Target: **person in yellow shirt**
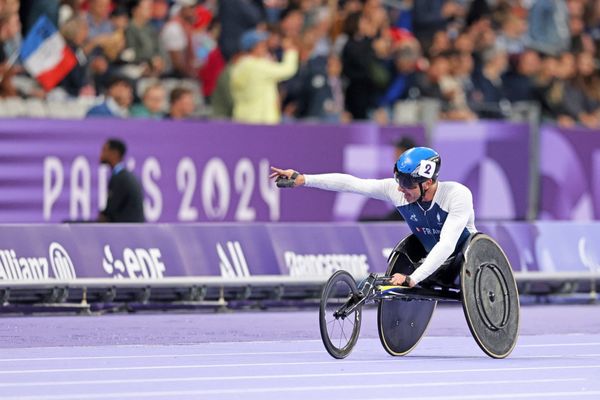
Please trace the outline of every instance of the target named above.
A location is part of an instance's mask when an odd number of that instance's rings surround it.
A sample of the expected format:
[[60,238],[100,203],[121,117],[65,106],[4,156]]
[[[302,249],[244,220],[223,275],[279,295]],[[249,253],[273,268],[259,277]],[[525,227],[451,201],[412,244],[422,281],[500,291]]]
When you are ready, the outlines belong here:
[[256,30],[244,32],[240,40],[241,49],[244,53],[232,68],[230,85],[234,104],[233,113],[233,119],[238,122],[262,124],[275,124],[280,122],[281,118],[280,105],[277,84],[292,77],[298,71],[298,52],[289,41],[284,39],[282,46],[284,50],[282,61],[278,62],[271,59],[267,45],[268,33]]

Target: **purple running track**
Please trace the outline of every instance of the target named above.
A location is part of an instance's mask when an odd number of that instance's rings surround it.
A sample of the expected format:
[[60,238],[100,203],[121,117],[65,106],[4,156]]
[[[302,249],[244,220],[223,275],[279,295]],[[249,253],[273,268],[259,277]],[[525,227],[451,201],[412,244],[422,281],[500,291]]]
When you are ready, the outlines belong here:
[[174,314],[126,314],[91,317],[67,316],[2,317],[0,327],[0,399],[186,399],[193,398],[261,400],[276,399],[432,399],[600,399],[600,306],[522,306],[520,339],[513,353],[505,360],[491,360],[477,347],[468,330],[461,308],[454,305],[438,307],[426,336],[408,356],[396,358],[387,355],[379,343],[376,328],[376,314],[373,309],[365,310],[359,343],[346,360],[334,360],[325,351],[320,341],[316,310],[307,311]]

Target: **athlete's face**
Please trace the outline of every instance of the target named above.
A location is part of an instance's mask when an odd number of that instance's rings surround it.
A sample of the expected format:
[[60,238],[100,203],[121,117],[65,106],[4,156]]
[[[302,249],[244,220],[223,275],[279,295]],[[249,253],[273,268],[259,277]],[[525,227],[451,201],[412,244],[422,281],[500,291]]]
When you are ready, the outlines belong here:
[[[402,185],[398,185],[397,190],[404,194],[404,198],[408,203],[412,203],[418,200],[421,195],[421,192],[418,184],[416,184],[412,187],[406,187]],[[422,183],[423,191],[426,192],[432,184],[432,180],[428,180]]]
[[412,188],[407,188],[403,186],[399,185],[398,184],[397,190],[402,193],[403,193],[405,199],[408,203],[412,203],[416,201],[420,196],[420,190],[418,186],[419,185],[417,185]]

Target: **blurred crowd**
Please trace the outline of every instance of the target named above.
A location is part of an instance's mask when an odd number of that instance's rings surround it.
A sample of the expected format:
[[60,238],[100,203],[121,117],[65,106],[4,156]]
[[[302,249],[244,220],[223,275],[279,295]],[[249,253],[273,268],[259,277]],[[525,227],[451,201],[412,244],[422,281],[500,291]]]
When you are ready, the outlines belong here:
[[[14,96],[42,98],[96,96],[103,101],[88,111],[90,116],[165,118],[202,117],[256,123],[276,123],[300,119],[334,122],[371,119],[383,124],[391,122],[398,103],[433,98],[439,105],[439,118],[453,120],[506,119],[519,104],[538,104],[544,119],[558,122],[562,126],[582,125],[600,128],[600,75],[598,67],[600,36],[600,0],[169,0],[0,0],[0,97]],[[15,57],[26,34],[41,15],[45,15],[56,25],[77,58],[77,65],[53,90],[45,91],[38,86],[14,84],[28,73]],[[175,80],[196,82],[199,94],[189,87],[163,84]]]

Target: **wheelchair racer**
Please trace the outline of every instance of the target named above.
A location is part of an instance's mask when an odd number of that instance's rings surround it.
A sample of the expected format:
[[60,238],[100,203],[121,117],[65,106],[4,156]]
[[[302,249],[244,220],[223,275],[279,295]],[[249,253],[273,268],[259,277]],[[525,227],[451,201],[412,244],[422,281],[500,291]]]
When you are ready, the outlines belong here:
[[339,192],[347,192],[360,194],[373,198],[391,202],[401,214],[413,233],[421,243],[428,254],[421,265],[409,275],[394,273],[391,278],[391,284],[413,287],[432,275],[449,258],[456,253],[471,234],[475,233],[473,201],[471,191],[465,186],[456,182],[439,182],[438,177],[441,165],[440,155],[432,149],[425,147],[415,147],[404,152],[394,165],[394,179],[362,179],[347,174],[333,173],[312,175],[299,173],[292,169],[281,169],[273,167],[270,177],[277,180],[278,187],[293,187],[304,186]]

